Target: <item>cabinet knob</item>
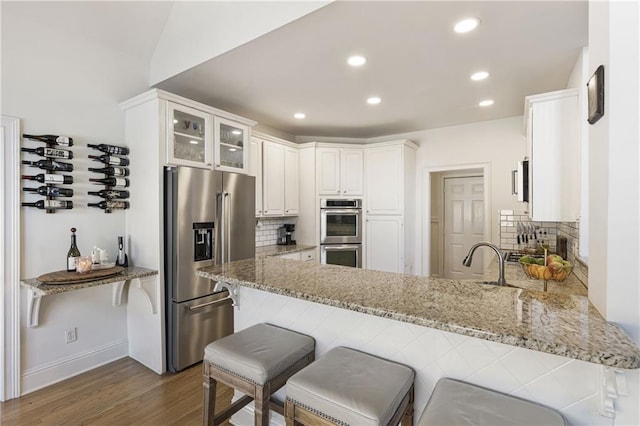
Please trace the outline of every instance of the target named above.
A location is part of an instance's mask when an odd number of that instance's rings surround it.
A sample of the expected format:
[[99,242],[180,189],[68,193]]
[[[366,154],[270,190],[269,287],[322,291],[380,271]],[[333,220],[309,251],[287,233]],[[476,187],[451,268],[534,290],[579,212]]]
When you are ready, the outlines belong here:
[[214,166],[219,167],[222,165],[218,163]]
[[335,192],[338,194],[341,192],[338,190]]
[[348,192],[345,190],[342,192],[345,194]]

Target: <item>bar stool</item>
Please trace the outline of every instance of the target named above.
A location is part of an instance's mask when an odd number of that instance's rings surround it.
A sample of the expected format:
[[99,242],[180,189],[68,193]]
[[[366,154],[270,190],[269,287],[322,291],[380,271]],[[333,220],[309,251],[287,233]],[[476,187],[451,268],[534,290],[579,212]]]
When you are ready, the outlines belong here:
[[285,403],[285,420],[287,426],[299,423],[306,425],[326,425],[330,424],[347,425],[397,425],[401,420],[403,426],[411,426],[413,421],[414,372],[411,368],[351,349],[342,347],[338,347],[331,350],[314,363],[292,376],[287,382],[287,393]]
[[[284,385],[289,377],[314,361],[315,340],[308,336],[268,324],[258,324],[215,341],[205,347],[203,366],[203,385],[204,389],[203,420],[204,425],[218,425],[226,420],[250,402],[255,400],[255,425],[269,425],[269,400],[272,394]],[[216,385],[218,381],[244,393],[243,397],[215,416]]]
[[443,378],[438,381],[426,407],[418,422],[418,426],[465,425],[511,425],[516,426],[525,425],[566,426],[565,418],[559,413],[549,408],[538,405],[530,401],[507,395],[475,385],[453,379]]

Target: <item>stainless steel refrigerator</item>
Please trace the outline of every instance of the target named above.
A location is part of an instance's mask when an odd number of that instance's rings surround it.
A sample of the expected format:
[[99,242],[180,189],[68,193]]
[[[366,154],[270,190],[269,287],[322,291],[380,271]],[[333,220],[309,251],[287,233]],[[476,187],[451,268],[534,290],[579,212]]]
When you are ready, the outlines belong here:
[[195,276],[195,269],[255,256],[255,177],[186,167],[165,167],[164,177],[165,241],[166,331],[167,364],[170,371],[179,371],[203,359],[204,347],[213,340],[233,333],[233,309],[227,291],[214,293],[215,281]]

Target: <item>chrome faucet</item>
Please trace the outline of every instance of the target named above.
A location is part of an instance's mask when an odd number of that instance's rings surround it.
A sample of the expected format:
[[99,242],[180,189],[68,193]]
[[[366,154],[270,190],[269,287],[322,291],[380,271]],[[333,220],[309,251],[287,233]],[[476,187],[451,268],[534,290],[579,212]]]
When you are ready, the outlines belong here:
[[465,267],[469,267],[471,266],[473,254],[478,247],[483,246],[488,247],[492,249],[497,253],[499,261],[499,276],[497,284],[501,286],[505,286],[507,285],[506,281],[504,277],[504,255],[497,246],[491,243],[487,242],[480,242],[473,245],[469,251],[467,255],[462,262]]

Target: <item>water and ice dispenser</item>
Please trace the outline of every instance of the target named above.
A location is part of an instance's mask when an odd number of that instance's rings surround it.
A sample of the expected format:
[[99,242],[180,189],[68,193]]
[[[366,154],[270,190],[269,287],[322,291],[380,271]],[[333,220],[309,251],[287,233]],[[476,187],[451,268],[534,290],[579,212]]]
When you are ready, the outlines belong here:
[[213,259],[213,246],[214,222],[201,222],[199,223],[193,223],[193,231],[194,235],[193,242],[193,260],[198,261],[209,260]]

